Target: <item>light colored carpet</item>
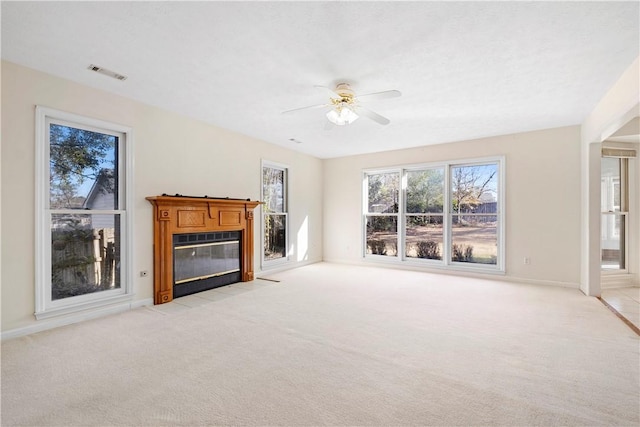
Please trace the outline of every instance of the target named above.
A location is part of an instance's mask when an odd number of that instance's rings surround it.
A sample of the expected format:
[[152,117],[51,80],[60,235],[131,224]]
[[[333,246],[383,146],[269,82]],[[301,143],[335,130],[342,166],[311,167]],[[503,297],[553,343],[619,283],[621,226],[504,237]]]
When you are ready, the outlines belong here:
[[184,298],[183,303],[144,308],[3,342],[2,349],[2,426],[149,425],[526,425],[636,425],[640,424],[639,338],[600,302],[572,289],[544,287],[412,272],[321,263],[273,275],[282,282],[257,281]]

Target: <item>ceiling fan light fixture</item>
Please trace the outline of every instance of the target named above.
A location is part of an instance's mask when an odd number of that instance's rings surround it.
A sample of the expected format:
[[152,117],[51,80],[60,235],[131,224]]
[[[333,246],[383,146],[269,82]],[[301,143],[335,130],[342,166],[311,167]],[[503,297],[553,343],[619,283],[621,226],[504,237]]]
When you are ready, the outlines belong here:
[[334,124],[340,126],[350,124],[359,118],[359,117],[352,109],[347,106],[343,105],[339,105],[334,109],[330,110],[326,115],[328,120]]
[[341,126],[350,124],[362,116],[384,126],[389,124],[390,120],[383,116],[361,105],[359,101],[363,98],[367,100],[392,98],[401,96],[401,92],[397,90],[390,90],[365,94],[357,96],[347,83],[341,83],[336,86],[335,90],[322,86],[316,85],[315,87],[324,91],[329,95],[328,103],[306,106],[283,111],[283,115],[304,110],[319,108],[331,107],[332,109],[325,114],[330,123]]

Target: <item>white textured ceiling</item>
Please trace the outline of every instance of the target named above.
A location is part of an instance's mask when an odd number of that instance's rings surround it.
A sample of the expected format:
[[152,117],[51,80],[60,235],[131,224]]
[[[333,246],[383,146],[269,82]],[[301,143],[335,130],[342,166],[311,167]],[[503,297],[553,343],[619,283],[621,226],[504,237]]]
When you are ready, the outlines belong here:
[[[639,54],[639,2],[165,2],[2,2],[2,59],[180,113],[263,140],[323,158],[410,147],[569,125],[580,124],[600,99]],[[398,89],[403,97],[369,102],[366,106],[392,120],[384,127],[363,117],[351,125],[326,130],[323,109],[313,109],[282,116],[281,111],[327,101],[327,96],[313,85],[331,86],[347,81],[358,94]],[[88,71],[88,64],[95,64],[129,76],[122,82]]]

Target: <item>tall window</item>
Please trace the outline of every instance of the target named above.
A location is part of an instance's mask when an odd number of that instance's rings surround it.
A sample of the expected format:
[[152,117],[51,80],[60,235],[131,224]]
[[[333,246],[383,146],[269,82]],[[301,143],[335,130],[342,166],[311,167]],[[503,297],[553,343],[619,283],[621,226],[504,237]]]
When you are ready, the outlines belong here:
[[497,232],[498,216],[497,212],[498,200],[498,165],[494,163],[473,165],[451,166],[451,222],[451,261],[456,262],[487,264],[495,265],[497,261],[498,236]]
[[262,186],[263,216],[263,264],[273,263],[279,261],[285,261],[287,258],[288,237],[287,226],[287,168],[285,167],[264,163],[262,169]]
[[602,213],[601,224],[601,267],[607,271],[615,271],[626,270],[626,255],[628,204],[628,159],[615,157],[603,157],[601,161],[601,209]]
[[42,318],[112,302],[131,296],[131,288],[128,279],[128,232],[126,153],[131,143],[127,128],[48,109],[37,107],[37,163],[38,183],[37,254],[36,317]]
[[365,171],[365,198],[366,204],[363,218],[365,233],[365,257],[382,259],[378,255],[383,255],[388,259],[438,266],[456,266],[460,268],[477,268],[503,271],[502,253],[503,229],[501,215],[502,192],[501,187],[501,158],[484,161],[417,166],[395,170]]
[[440,167],[406,171],[407,185],[406,191],[405,226],[405,255],[409,258],[417,258],[437,260],[441,260],[444,252],[444,217],[445,169]]
[[367,210],[365,215],[366,231],[366,253],[371,254],[396,257],[398,253],[398,225],[399,203],[399,172],[381,172],[368,175],[367,186],[368,184]]

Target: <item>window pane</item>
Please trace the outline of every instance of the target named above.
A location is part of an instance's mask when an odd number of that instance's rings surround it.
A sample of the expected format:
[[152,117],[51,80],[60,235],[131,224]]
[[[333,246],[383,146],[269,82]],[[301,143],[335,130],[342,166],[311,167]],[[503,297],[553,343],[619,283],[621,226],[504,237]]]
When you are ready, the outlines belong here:
[[112,289],[120,288],[120,241],[120,215],[92,214],[69,215],[65,214],[52,214],[51,219],[51,274],[52,300],[56,300],[81,295]]
[[457,214],[466,213],[497,213],[498,177],[498,164],[485,164],[487,165],[457,166],[451,168],[451,204],[452,212]]
[[452,215],[452,236],[451,259],[455,262],[461,262],[485,264],[497,264],[497,215]]
[[625,269],[625,216],[618,214],[603,214],[601,228],[602,237],[601,242],[601,267],[608,270]]
[[621,172],[621,159],[617,158],[608,158],[606,157],[601,159],[601,212],[617,212],[621,211],[621,188],[620,184]]
[[368,212],[373,213],[398,213],[399,183],[399,173],[383,173],[367,175],[368,181]]
[[269,214],[264,216],[265,221],[264,242],[264,260],[270,260],[285,258],[286,256],[286,215]]
[[420,258],[441,260],[443,252],[443,216],[439,215],[413,215],[406,218],[406,237],[405,241],[406,249],[406,256],[412,258]]
[[275,212],[280,213],[285,212],[284,194],[285,190],[285,175],[285,170],[267,167],[263,167],[263,193],[264,203],[263,208],[264,212]]
[[407,172],[407,192],[406,213],[442,213],[444,200],[444,169],[426,169],[428,170],[411,171]]
[[397,233],[398,225],[396,216],[367,216],[366,221],[366,234],[367,254],[391,256],[397,256]]
[[49,131],[50,157],[49,162],[50,190],[49,201],[51,209],[106,209],[111,210],[118,209],[117,181],[118,177],[117,167],[118,163],[117,156],[118,138],[114,136],[56,124],[50,124]]

